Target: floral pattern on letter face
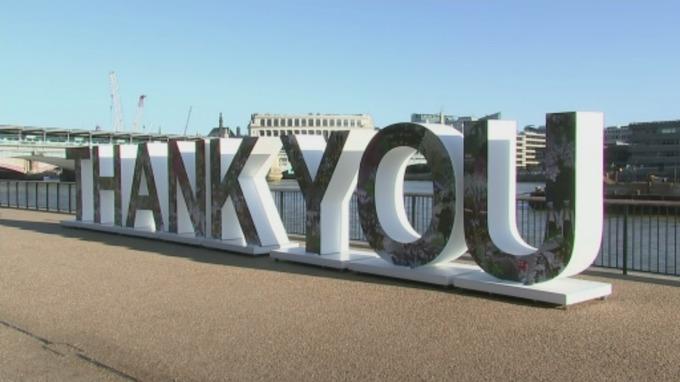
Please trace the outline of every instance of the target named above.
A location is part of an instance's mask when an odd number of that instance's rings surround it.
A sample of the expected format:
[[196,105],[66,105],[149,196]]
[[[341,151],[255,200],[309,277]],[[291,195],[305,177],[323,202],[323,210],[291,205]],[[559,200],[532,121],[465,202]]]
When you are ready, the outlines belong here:
[[296,136],[292,135],[285,135],[281,137],[284,148],[294,171],[295,176],[305,201],[306,208],[305,217],[306,234],[305,243],[306,251],[310,253],[321,254],[321,214],[321,204],[332,178],[346,142],[349,135],[349,131],[334,131],[330,135],[316,174],[311,175]]
[[189,214],[190,219],[193,226],[195,236],[200,237],[205,237],[206,204],[205,169],[205,141],[201,140],[195,140],[194,157],[195,167],[194,172],[196,181],[195,191],[193,190],[188,177],[187,170],[183,161],[177,140],[169,140],[168,145],[169,215],[169,232],[178,233],[178,205],[177,190],[180,190]]
[[[455,181],[452,161],[445,146],[437,135],[424,126],[411,123],[401,123],[388,126],[375,135],[365,150],[360,166],[357,190],[358,209],[361,225],[368,242],[378,255],[396,265],[415,267],[430,263],[440,254],[447,244],[453,230],[455,211]],[[404,243],[393,239],[385,231],[376,211],[376,194],[375,190],[377,169],[384,156],[392,149],[403,146],[414,148],[422,153],[430,165],[433,181],[432,217],[426,232],[416,241]]]
[[488,166],[488,121],[480,121],[466,131],[464,143],[465,163],[464,211],[465,215],[465,237],[469,252],[480,267],[485,271],[498,278],[529,284],[546,281],[555,278],[564,270],[570,259],[574,242],[575,164],[576,113],[556,113],[547,115],[547,138],[545,154],[547,223],[543,242],[536,252],[526,255],[515,255],[502,252],[492,241],[489,233],[488,222],[487,204]]

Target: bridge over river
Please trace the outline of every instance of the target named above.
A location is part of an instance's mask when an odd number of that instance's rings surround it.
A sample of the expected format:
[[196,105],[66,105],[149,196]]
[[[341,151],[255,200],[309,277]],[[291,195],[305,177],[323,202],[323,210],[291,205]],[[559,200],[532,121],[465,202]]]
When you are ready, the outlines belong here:
[[169,139],[180,137],[172,134],[156,134],[129,132],[115,132],[96,130],[50,128],[12,125],[0,125],[0,177],[43,173],[61,167],[68,166],[69,161],[65,160],[65,148],[70,147],[114,143],[136,143],[150,141],[165,141]]

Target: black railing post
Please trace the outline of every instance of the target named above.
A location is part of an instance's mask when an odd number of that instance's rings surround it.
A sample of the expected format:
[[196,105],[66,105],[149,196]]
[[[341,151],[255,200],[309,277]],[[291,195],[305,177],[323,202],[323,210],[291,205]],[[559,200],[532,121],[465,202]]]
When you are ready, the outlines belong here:
[[281,219],[284,220],[284,192],[282,191],[278,191],[279,197],[279,204]]
[[29,209],[29,206],[28,201],[29,197],[28,184],[25,183],[24,185],[25,185],[24,189],[25,193],[25,198],[26,208]]
[[60,183],[56,183],[57,191],[56,190],[56,195],[57,201],[56,199],[57,208],[57,212],[61,212],[60,203]]
[[19,183],[17,180],[15,183],[15,206],[16,208],[20,208],[19,199]]
[[39,210],[38,197],[38,182],[35,182],[35,210]]
[[418,229],[416,227],[416,195],[414,194],[410,196],[411,208],[411,215],[410,213],[411,220],[411,224],[414,229]]
[[629,207],[630,206],[626,205],[624,210],[623,231],[623,258],[622,271],[625,276],[628,272],[628,223]]
[[45,183],[46,187],[46,195],[45,199],[46,203],[46,210],[48,211],[50,210],[49,205],[49,183]]
[[71,202],[72,196],[72,190],[71,188],[72,184],[68,183],[68,212],[71,213],[72,213],[72,200]]

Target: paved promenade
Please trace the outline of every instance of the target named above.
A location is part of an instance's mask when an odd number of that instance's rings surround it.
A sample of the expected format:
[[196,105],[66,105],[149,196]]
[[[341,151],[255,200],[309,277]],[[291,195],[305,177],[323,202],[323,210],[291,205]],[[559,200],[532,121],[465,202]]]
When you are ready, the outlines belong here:
[[79,381],[330,380],[476,380],[499,381],[531,380],[580,381],[615,380],[677,380],[680,373],[680,280],[622,278],[612,274],[587,273],[583,278],[611,282],[615,291],[608,300],[590,302],[565,309],[491,296],[273,261],[269,257],[255,258],[166,243],[63,228],[57,222],[72,216],[0,208],[0,381]]

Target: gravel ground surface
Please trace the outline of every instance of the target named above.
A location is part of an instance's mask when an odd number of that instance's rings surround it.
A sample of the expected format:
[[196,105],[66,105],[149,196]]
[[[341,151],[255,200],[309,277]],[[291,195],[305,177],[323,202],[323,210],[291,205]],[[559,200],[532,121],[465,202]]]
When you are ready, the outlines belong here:
[[64,228],[57,223],[73,216],[5,209],[0,209],[0,380],[140,380],[147,381],[188,380],[491,380],[679,380],[680,371],[680,280],[640,277],[591,272],[580,277],[613,283],[614,293],[610,298],[562,308],[497,297],[275,261],[267,257],[256,258],[160,242]]

